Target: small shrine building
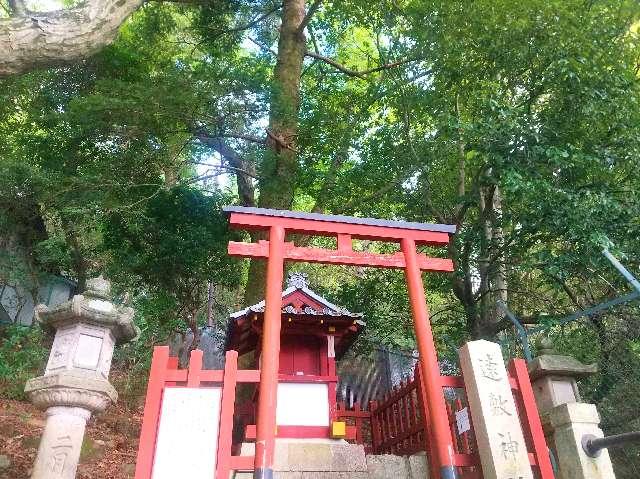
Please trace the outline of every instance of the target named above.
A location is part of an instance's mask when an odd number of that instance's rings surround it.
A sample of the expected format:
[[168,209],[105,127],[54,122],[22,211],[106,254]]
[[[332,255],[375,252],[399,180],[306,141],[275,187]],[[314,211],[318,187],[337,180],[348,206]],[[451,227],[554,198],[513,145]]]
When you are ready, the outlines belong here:
[[[306,273],[290,273],[287,282],[287,287],[282,293],[279,367],[276,416],[277,438],[328,438],[341,436],[336,410],[338,376],[336,372],[336,363],[352,345],[365,326],[362,313],[353,313],[330,302],[308,288]],[[253,352],[259,363],[265,301],[262,301],[230,315],[225,350],[236,350],[241,355]],[[247,439],[254,437],[256,427],[248,424],[245,433]],[[256,390],[249,408],[255,410]]]

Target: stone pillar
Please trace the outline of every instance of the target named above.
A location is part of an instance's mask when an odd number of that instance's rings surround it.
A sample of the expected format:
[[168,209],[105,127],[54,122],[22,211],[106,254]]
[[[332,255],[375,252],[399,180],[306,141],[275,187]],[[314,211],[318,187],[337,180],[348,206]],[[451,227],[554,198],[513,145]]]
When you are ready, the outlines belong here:
[[464,378],[467,397],[483,473],[485,478],[502,478],[534,479],[522,430],[505,365],[499,344],[483,340],[467,342],[459,351],[460,365]]
[[603,434],[598,426],[600,419],[595,405],[584,403],[573,402],[557,406],[551,411],[550,418],[551,424],[554,430],[554,438],[559,469],[559,479],[616,479],[607,448],[601,450],[597,457],[593,458],[588,456],[582,448],[582,441],[585,436],[590,435],[602,438]]
[[75,479],[86,424],[92,413],[103,411],[117,400],[117,393],[108,380],[108,376],[115,344],[138,338],[139,331],[133,322],[133,309],[117,306],[109,302],[110,284],[100,277],[87,282],[87,291],[81,295],[76,295],[69,301],[50,309],[43,305],[36,307],[36,319],[45,330],[55,331],[55,337],[44,375],[30,380],[26,384],[25,391],[36,406],[46,411],[46,423],[33,470],[32,479]]
[[594,404],[581,403],[576,379],[597,373],[597,365],[586,365],[571,357],[557,354],[549,338],[544,338],[539,345],[539,354],[528,366],[533,389],[548,445],[554,453],[558,468],[558,479],[615,479],[608,452],[604,450],[598,458],[589,458],[582,449],[582,436],[589,434],[599,437],[603,435],[598,426],[600,419]]

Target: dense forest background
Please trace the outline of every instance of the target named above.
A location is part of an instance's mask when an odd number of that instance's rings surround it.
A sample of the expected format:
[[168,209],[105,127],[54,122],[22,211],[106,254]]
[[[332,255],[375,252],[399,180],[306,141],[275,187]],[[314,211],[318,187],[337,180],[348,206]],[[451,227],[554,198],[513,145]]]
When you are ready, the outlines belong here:
[[[440,353],[449,359],[467,338],[502,339],[510,355],[520,354],[511,326],[496,301],[503,301],[528,325],[547,325],[558,349],[599,365],[602,373],[583,385],[585,397],[600,404],[606,431],[638,429],[637,400],[640,387],[640,334],[637,304],[631,303],[562,327],[553,325],[556,318],[629,292],[629,286],[600,253],[606,246],[633,272],[640,264],[640,52],[637,33],[640,7],[636,1],[528,0],[430,1],[182,0],[144,3],[120,28],[114,41],[87,58],[4,76],[0,88],[0,283],[35,291],[47,275],[61,275],[76,282],[81,292],[88,278],[102,273],[112,280],[118,299],[134,306],[143,337],[120,352],[121,362],[144,373],[152,346],[166,341],[171,334],[208,323],[224,325],[229,312],[263,296],[264,269],[260,263],[244,264],[225,255],[230,233],[220,208],[230,204],[454,224],[459,228],[449,251],[431,252],[454,258],[455,274],[424,276]],[[379,345],[412,351],[414,342],[403,277],[398,271],[295,265],[310,274],[311,287],[353,311],[365,312],[368,328],[358,347]],[[17,370],[28,371],[42,359],[40,332],[9,326],[0,340],[0,379],[15,384]],[[638,451],[629,451],[628,477],[634,477]],[[0,16],[9,16],[16,3],[0,1]],[[389,249],[389,245],[360,242],[360,249]],[[27,5],[35,10],[52,7],[48,2]],[[4,394],[19,394],[21,384]],[[307,243],[323,240],[296,238]]]

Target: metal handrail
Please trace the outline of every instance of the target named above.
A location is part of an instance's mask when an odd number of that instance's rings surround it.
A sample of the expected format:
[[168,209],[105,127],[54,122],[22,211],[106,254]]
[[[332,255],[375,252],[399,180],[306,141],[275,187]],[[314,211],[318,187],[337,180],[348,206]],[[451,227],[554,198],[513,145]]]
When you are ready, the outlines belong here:
[[[561,325],[573,321],[582,317],[588,317],[617,305],[629,302],[640,297],[640,281],[635,278],[606,248],[602,253],[624,277],[635,290],[630,293],[573,313],[555,321],[553,325]],[[549,328],[547,325],[529,329],[525,328],[519,320],[508,308],[504,302],[499,300],[495,302],[505,313],[508,319],[513,323],[516,328],[519,339],[523,347],[523,354],[528,363],[533,360],[532,354],[530,349],[528,337],[533,334],[541,332]]]
[[605,437],[599,437],[592,435],[585,435],[582,439],[582,447],[584,451],[589,457],[596,458],[601,454],[602,449],[618,446],[631,442],[635,442],[640,441],[640,431],[633,431],[635,432],[630,432],[607,436]]

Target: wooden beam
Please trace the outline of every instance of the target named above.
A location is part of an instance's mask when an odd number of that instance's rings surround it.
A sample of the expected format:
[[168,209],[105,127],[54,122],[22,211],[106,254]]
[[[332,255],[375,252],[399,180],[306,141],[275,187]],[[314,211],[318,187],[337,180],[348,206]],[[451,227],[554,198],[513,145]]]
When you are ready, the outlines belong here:
[[[344,265],[365,266],[388,268],[405,268],[405,260],[403,253],[380,254],[342,250],[333,250],[305,247],[298,247],[288,241],[285,245],[284,260]],[[229,242],[228,253],[233,256],[256,258],[268,258],[269,241],[262,240],[257,243]],[[418,254],[418,267],[424,271],[436,271],[453,272],[453,262],[449,259],[429,257],[423,254]]]
[[[287,233],[295,233],[308,235],[321,236],[351,235],[352,238],[398,242],[404,238],[411,238],[418,244],[426,244],[440,246],[448,244],[451,233],[444,231],[435,231],[389,226],[381,226],[369,224],[357,224],[341,222],[319,221],[312,219],[295,218],[276,216],[264,216],[246,213],[230,212],[230,226],[239,229],[259,229],[266,230],[275,225],[283,227]],[[449,225],[433,225],[445,227]]]

